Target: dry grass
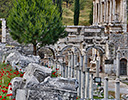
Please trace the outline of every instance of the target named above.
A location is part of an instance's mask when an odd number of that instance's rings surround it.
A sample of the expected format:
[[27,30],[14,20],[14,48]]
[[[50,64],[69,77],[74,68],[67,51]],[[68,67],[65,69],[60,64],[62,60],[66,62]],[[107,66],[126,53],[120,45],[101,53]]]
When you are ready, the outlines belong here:
[[[84,9],[82,10],[80,10],[79,24],[79,25],[83,25],[87,26],[90,25],[89,22],[89,17],[92,6],[92,0],[85,0],[85,2]],[[66,8],[64,3],[63,6],[63,16],[62,14],[63,18],[63,24],[68,25],[73,25],[73,20],[74,14],[73,9],[73,5],[69,7],[71,8]]]

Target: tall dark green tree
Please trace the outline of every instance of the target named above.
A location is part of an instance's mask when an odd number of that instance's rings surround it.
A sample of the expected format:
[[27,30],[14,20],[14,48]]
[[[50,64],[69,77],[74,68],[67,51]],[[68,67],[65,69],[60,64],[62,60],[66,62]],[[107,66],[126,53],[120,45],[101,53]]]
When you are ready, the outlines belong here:
[[61,19],[62,17],[62,0],[57,0],[57,4],[60,14]]
[[89,17],[89,22],[91,26],[93,23],[93,4],[92,2],[92,7]]
[[79,4],[79,0],[75,0],[74,13],[74,25],[78,25],[79,23],[79,19],[80,9]]
[[[60,15],[57,8],[53,3],[51,0],[14,0],[13,8],[12,9],[8,18],[8,26],[10,29],[11,30],[10,33],[13,39],[18,41],[20,43],[25,44],[29,44],[29,43],[33,44],[34,55],[36,55],[36,50],[37,52],[38,47],[41,47],[46,45],[53,44],[57,42],[59,38],[62,38],[66,36],[67,35],[64,31],[65,28],[64,27],[61,21]],[[38,44],[39,46],[36,45]]]

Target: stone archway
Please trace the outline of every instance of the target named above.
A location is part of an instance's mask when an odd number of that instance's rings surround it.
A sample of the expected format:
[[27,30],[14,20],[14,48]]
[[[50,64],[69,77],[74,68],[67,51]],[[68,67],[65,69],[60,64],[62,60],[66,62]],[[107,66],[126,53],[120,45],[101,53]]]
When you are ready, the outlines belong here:
[[120,61],[120,75],[127,75],[127,60],[124,58],[123,57]]
[[[95,57],[96,59],[95,59],[95,65],[94,68],[91,65],[90,68],[92,68],[92,69],[90,69],[91,71],[96,71],[97,74],[96,76],[99,77],[99,70],[100,72],[103,72],[104,64],[103,63],[104,61],[103,61],[103,57],[105,53],[105,50],[101,46],[96,46],[95,44],[94,46],[90,46],[86,48],[87,55],[88,55],[88,52],[89,50],[94,49],[98,52],[98,56],[97,53],[95,54],[96,56]],[[88,61],[88,56],[87,56],[87,63],[92,63]],[[87,65],[88,66],[88,64]],[[93,70],[94,69],[94,70]]]

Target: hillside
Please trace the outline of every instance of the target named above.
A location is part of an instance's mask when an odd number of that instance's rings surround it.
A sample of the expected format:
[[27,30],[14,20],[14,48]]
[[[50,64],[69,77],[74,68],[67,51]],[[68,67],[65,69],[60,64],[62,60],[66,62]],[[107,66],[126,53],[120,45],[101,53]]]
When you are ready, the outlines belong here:
[[[89,16],[92,6],[92,1],[94,0],[80,0],[80,6],[84,9],[80,10],[80,12],[79,25],[83,25],[87,26],[90,25],[89,22]],[[73,25],[73,20],[74,14],[73,9],[74,11],[74,5],[69,6],[71,7],[66,8],[65,4],[63,2],[63,23],[66,25]]]

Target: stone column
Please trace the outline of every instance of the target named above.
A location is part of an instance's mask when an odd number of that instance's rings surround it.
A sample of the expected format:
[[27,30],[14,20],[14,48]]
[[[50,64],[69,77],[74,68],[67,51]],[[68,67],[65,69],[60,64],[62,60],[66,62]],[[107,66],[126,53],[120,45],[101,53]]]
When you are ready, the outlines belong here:
[[76,79],[77,77],[77,57],[76,50],[74,50],[74,73]]
[[113,21],[115,21],[115,0],[113,0],[113,12],[112,17],[113,15]]
[[108,5],[108,0],[106,0],[106,7],[107,5],[106,9],[107,7],[106,12],[106,23],[108,23],[108,8],[109,10]]
[[99,56],[96,61],[96,77],[99,77],[99,71],[100,65],[100,61]]
[[99,24],[98,23],[98,17],[97,12],[98,14],[97,10],[98,12],[97,2],[96,5],[96,12],[95,16],[96,14],[95,18],[96,16],[95,20],[96,18],[95,22],[96,24],[95,25]]
[[112,0],[110,0],[110,10],[109,19],[109,23],[111,23],[112,19],[111,20],[112,16]]
[[71,55],[72,54],[68,53],[68,70],[69,68],[68,73],[68,78],[71,78]]
[[2,19],[2,43],[5,43],[6,41],[6,20],[4,19]]
[[88,99],[89,99],[89,69],[91,68],[87,68],[86,71],[86,82],[85,86],[86,84],[85,89],[86,87],[85,91],[86,89],[85,94],[85,98]]
[[120,54],[119,50],[117,50],[116,63],[117,63],[116,72],[116,77],[119,78],[120,76]]
[[123,14],[123,20],[122,18],[123,22],[123,31],[126,32],[127,32],[127,0],[122,0],[123,4],[123,12],[122,10]]
[[106,1],[104,1],[104,23],[106,23]]
[[72,78],[74,78],[74,54],[72,54],[71,57],[71,62],[72,74]]
[[93,74],[91,74],[90,77],[90,88],[89,95],[89,99],[93,100]]
[[101,8],[100,13],[101,11],[100,17],[100,21],[102,25],[102,18],[103,20],[102,11],[102,0],[100,3],[100,10]]
[[107,100],[108,100],[108,79],[109,78],[105,77],[104,82],[104,99]]
[[95,1],[93,1],[93,25],[95,25]]
[[81,98],[81,71],[83,67],[83,56],[80,56],[80,61],[79,74],[79,95]]
[[116,80],[115,89],[115,96],[116,100],[120,100],[120,83],[119,79]]
[[65,79],[65,69],[66,65],[64,61],[63,64],[63,75],[62,75]]
[[98,3],[98,25],[100,21],[100,3]]
[[86,71],[87,65],[87,52],[85,52],[84,55],[84,64],[83,71]]

